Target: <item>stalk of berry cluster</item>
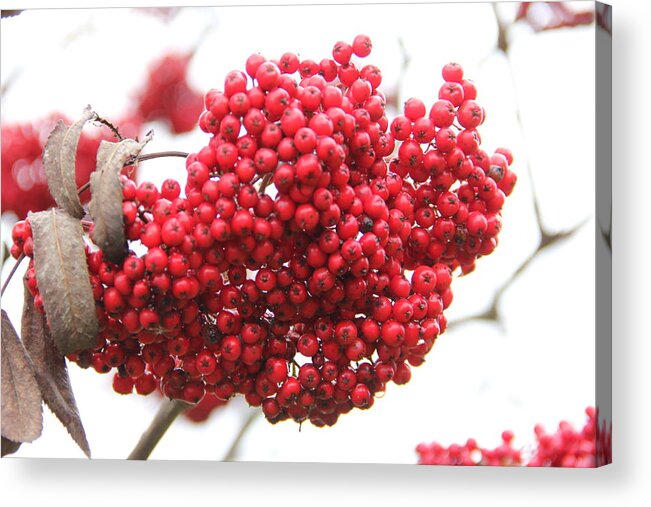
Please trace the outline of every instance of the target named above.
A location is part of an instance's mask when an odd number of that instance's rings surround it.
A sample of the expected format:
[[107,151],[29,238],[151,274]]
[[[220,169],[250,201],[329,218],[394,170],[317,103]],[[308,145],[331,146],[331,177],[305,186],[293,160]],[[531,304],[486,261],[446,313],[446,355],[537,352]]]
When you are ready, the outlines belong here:
[[127,459],[132,460],[147,460],[158,443],[177,417],[192,405],[180,400],[165,400],[161,405],[150,425],[141,437],[137,444],[129,455]]

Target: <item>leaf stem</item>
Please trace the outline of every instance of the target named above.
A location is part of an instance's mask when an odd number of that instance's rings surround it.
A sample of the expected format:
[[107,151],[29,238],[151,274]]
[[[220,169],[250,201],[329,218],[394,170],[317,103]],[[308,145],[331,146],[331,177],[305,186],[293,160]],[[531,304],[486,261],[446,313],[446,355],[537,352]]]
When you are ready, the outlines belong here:
[[8,285],[16,271],[18,267],[21,263],[24,258],[25,258],[25,254],[24,253],[19,256],[19,257],[14,265],[1,289],[0,293],[0,297],[2,297],[3,296]]
[[191,406],[187,403],[179,400],[171,400],[165,399],[161,405],[150,425],[142,435],[139,441],[127,458],[129,460],[147,460],[151,453],[178,415]]

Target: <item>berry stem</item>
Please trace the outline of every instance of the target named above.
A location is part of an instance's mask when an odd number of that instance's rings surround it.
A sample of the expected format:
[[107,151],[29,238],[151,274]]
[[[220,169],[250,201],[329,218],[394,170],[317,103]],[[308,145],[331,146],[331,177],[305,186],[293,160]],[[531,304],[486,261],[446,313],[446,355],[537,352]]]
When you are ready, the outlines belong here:
[[264,194],[267,187],[270,182],[273,175],[273,173],[269,173],[265,175],[260,184],[259,190],[259,194]]
[[23,252],[18,258],[15,263],[6,280],[2,287],[0,294],[0,297],[4,296],[5,291],[8,285],[20,264],[25,257],[25,255]]
[[80,195],[90,187],[90,181],[80,186],[77,191],[78,195]]
[[140,208],[138,208],[138,215],[143,222],[143,223],[147,224],[150,220],[146,217],[144,209]]
[[240,428],[238,432],[229,449],[225,455],[222,461],[234,461],[237,456],[239,452],[239,447],[242,440],[245,435],[248,431],[252,424],[257,418],[260,413],[260,410],[251,410],[247,417]]
[[177,416],[191,406],[187,403],[179,400],[168,400],[164,400],[154,418],[149,426],[142,435],[139,441],[127,458],[129,460],[147,460],[153,450],[164,435]]

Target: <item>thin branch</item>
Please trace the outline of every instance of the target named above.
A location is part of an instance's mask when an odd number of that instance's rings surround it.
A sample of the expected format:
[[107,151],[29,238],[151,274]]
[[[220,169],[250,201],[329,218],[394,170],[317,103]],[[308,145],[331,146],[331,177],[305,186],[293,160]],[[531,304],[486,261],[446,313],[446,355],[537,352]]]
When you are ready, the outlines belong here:
[[[167,151],[161,152],[152,153],[144,155],[140,155],[131,160],[127,161],[124,166],[132,165],[133,163],[148,160],[159,158],[168,157],[178,157],[187,158],[190,154],[186,152],[174,151]],[[90,181],[78,188],[77,192],[79,196],[90,187]]]
[[159,152],[142,155],[138,155],[132,163],[137,161],[137,162],[159,158],[168,157],[176,157],[187,158],[190,154],[186,152],[176,151],[165,151],[163,152]]
[[129,460],[146,460],[178,415],[185,411],[191,405],[179,400],[171,400],[165,399],[161,405],[150,425],[141,437],[139,441],[127,458]]
[[2,9],[1,12],[1,16],[3,19],[6,18],[16,16],[23,12],[23,10],[10,10]]
[[89,189],[90,187],[90,182],[91,181],[87,182],[77,189],[77,192],[79,196],[85,191]]
[[387,104],[393,106],[399,111],[401,110],[401,106],[399,104],[400,95],[403,88],[404,77],[408,70],[411,60],[411,56],[408,51],[404,39],[401,37],[397,37],[397,42],[401,57],[400,64],[400,68],[395,86],[395,90],[393,93],[389,93],[386,98]]
[[552,234],[546,233],[539,221],[538,224],[541,234],[538,247],[524,260],[512,274],[495,292],[490,305],[486,310],[451,321],[447,324],[447,330],[475,320],[480,320],[494,322],[501,325],[501,315],[499,311],[499,305],[503,296],[506,291],[528,267],[531,263],[542,251],[550,246],[570,237],[589,221],[586,218],[571,229]]
[[263,178],[260,184],[259,191],[260,195],[264,194],[267,187],[270,182],[273,175],[273,173],[267,173]]
[[18,268],[24,258],[26,257],[24,253],[22,253],[18,258],[1,289],[0,293],[0,297],[4,296],[5,290],[7,289],[8,285]]
[[112,124],[112,123],[105,119],[97,115],[96,115],[94,119],[94,121],[95,121],[109,128],[118,139],[121,142],[124,138],[119,132],[118,128]]
[[137,211],[138,213],[138,215],[144,224],[146,224],[150,222],[150,221],[146,216],[144,210],[139,207]]
[[257,419],[261,412],[257,410],[251,410],[232,443],[229,449],[225,455],[222,461],[234,461],[239,453],[239,449],[241,442],[255,420]]
[[[588,217],[572,228],[566,230],[552,233],[545,227],[543,219],[539,200],[535,190],[533,172],[528,157],[526,167],[532,183],[532,198],[535,218],[540,235],[538,246],[518,267],[506,281],[498,288],[494,294],[489,307],[483,311],[449,322],[447,327],[449,329],[474,320],[480,320],[494,322],[501,325],[501,316],[499,312],[499,306],[502,296],[507,290],[529,266],[534,259],[545,249],[570,237],[588,222]],[[501,19],[498,12],[497,4],[493,2],[492,6],[498,29],[496,48],[504,54],[508,64],[514,93],[517,89],[509,54],[508,33],[508,28]],[[522,138],[526,145],[525,131],[519,108],[516,108],[516,117],[521,133]]]
[[22,69],[17,69],[19,70],[16,70],[11,74],[9,76],[5,81],[0,87],[0,94],[4,96],[5,92],[6,94],[10,88],[20,75],[22,71]]
[[493,2],[491,5],[493,10],[496,22],[498,27],[497,48],[503,52],[507,54],[509,48],[508,37],[508,32],[506,27],[499,14],[498,9],[497,3]]

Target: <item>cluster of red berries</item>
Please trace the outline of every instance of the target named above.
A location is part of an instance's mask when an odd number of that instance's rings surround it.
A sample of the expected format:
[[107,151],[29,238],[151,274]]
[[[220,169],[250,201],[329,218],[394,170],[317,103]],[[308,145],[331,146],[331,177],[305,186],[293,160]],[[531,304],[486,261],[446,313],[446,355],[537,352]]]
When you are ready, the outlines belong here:
[[452,444],[446,447],[435,442],[430,444],[419,444],[416,449],[419,456],[418,464],[429,465],[481,466],[517,466],[522,464],[522,451],[512,447],[513,433],[505,430],[502,434],[502,444],[493,449],[480,448],[475,439],[468,439],[464,445]]
[[[567,420],[560,422],[557,431],[552,434],[546,433],[541,425],[536,425],[534,429],[536,440],[535,448],[531,451],[513,448],[512,443],[514,435],[509,430],[502,433],[503,444],[494,449],[484,449],[479,447],[474,439],[469,439],[463,446],[454,444],[446,447],[436,443],[418,445],[416,449],[419,456],[419,464],[432,465],[463,465],[514,466],[523,465],[537,467],[568,467],[579,468],[600,466],[611,462],[611,432],[599,427],[597,410],[593,407],[588,407],[585,412],[588,418],[583,428],[577,432]],[[524,455],[530,455],[527,460]]]
[[180,53],[171,52],[154,61],[149,67],[146,82],[138,97],[136,110],[145,122],[159,120],[167,123],[172,132],[176,134],[188,132],[196,127],[198,118],[203,108],[203,97],[201,93],[190,86],[187,79],[188,67],[192,57],[192,52]]
[[[412,98],[405,103],[404,114],[388,122],[379,68],[371,64],[358,68],[351,57],[368,57],[372,46],[368,36],[359,35],[352,44],[337,42],[330,59],[301,61],[293,52],[271,61],[256,53],[246,60],[246,72],[232,70],[226,77],[223,91],[209,90],[199,124],[211,136],[207,145],[186,159],[187,178],[183,190],[176,180],[166,180],[160,189],[148,182],[123,181],[123,206],[126,237],[148,249],[141,257],[132,251],[119,266],[104,258],[101,250],[88,251],[88,263],[102,331],[95,349],[77,353],[70,359],[104,373],[116,367],[115,391],[148,394],[159,382],[164,395],[196,403],[208,392],[223,400],[241,392],[251,406],[260,406],[271,423],[287,419],[327,426],[354,408],[368,409],[389,383],[405,384],[447,326],[443,311],[452,303],[452,271],[471,272],[478,257],[492,253],[497,244],[502,205],[516,182],[510,150],[500,149],[491,156],[481,149],[477,127],[484,121],[484,111],[476,101],[476,89],[456,63],[443,67],[444,83],[428,115],[424,102]],[[29,253],[28,228],[23,221],[14,231],[14,254]],[[42,307],[31,267],[26,278],[37,308]]]
[[599,426],[598,411],[593,407],[588,407],[585,412],[588,418],[583,428],[577,432],[569,422],[565,421],[560,422],[555,433],[547,433],[541,425],[537,425],[534,429],[537,445],[526,466],[573,467],[596,467],[611,462],[611,450],[612,446],[610,430],[605,430],[605,423]]
[[[30,123],[10,124],[2,125],[1,163],[2,167],[2,211],[12,210],[19,218],[25,217],[28,211],[40,211],[56,205],[49,192],[42,162],[43,151],[49,134],[58,120],[70,121],[61,114],[56,113]],[[132,138],[141,134],[146,122],[157,121],[166,122],[175,134],[191,131],[197,124],[198,118],[203,108],[202,94],[192,88],[186,80],[191,53],[181,54],[169,53],[154,61],[150,66],[145,84],[134,100],[135,104],[129,109],[134,112],[116,122],[123,136]],[[102,140],[115,141],[113,133],[107,129],[86,129],[80,139],[77,153],[76,174],[78,187],[87,182],[91,173],[95,168],[97,150]]]

